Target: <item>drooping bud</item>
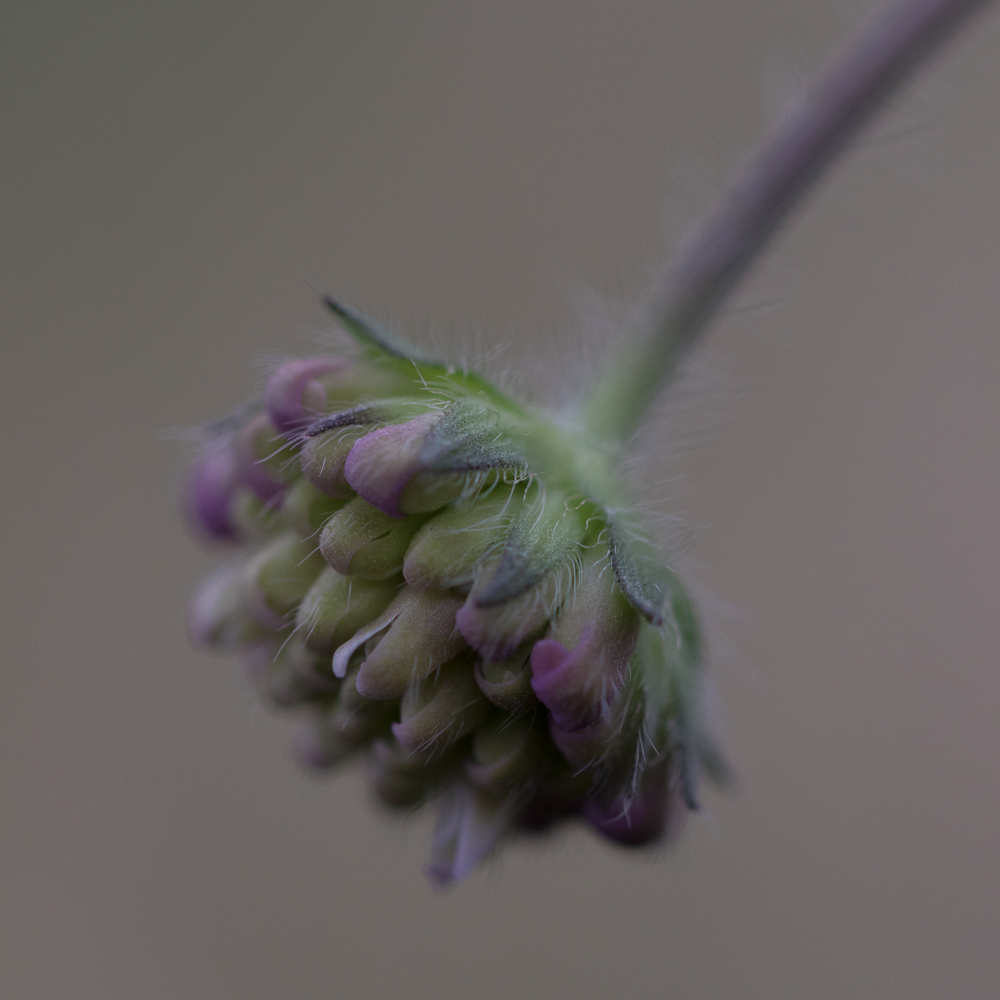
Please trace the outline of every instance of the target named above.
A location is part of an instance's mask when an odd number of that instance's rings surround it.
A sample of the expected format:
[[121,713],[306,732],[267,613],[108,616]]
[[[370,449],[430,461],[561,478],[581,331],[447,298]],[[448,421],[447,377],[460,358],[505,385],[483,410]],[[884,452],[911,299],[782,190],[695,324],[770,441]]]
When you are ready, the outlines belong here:
[[402,568],[407,548],[415,532],[427,519],[427,515],[413,515],[400,519],[392,518],[376,508],[363,498],[357,497],[329,518],[319,538],[319,546],[324,559],[340,573],[375,580],[385,579],[397,575]]
[[410,585],[426,589],[466,589],[471,587],[481,561],[505,542],[510,529],[511,507],[518,502],[506,491],[502,496],[457,503],[438,514],[416,533],[407,551],[403,569],[403,576]]
[[465,604],[456,619],[458,627],[469,643],[488,660],[505,661],[527,639],[533,636],[558,609],[572,584],[576,572],[580,540],[585,536],[585,522],[579,508],[558,492],[536,489],[525,496],[504,548],[498,555],[486,560],[478,574]]
[[290,455],[285,442],[278,434],[267,413],[261,413],[249,420],[237,433],[234,442],[234,449],[241,479],[263,503],[271,501],[284,490],[288,474]]
[[419,590],[404,585],[385,612],[334,652],[333,671],[343,677],[348,663],[358,648],[377,638],[375,648],[366,647],[367,654],[361,666],[356,683],[359,692],[370,699],[396,699],[452,659],[465,648],[465,642],[455,629],[454,620],[462,601],[446,593]]
[[343,376],[352,365],[348,359],[329,357],[315,357],[291,360],[281,365],[269,378],[265,388],[264,401],[271,420],[278,433],[287,436],[293,435],[326,411],[328,402],[327,385],[339,381],[336,376]]
[[300,478],[289,487],[282,501],[281,512],[287,523],[304,537],[310,537],[318,533],[332,514],[338,511],[345,505],[346,501],[328,496],[319,490],[305,478]]
[[466,653],[442,667],[434,676],[421,683],[413,684],[402,697],[400,721],[393,724],[392,731],[399,743],[411,751],[440,752],[474,730],[486,717],[491,707],[477,687],[472,669],[471,655]]
[[479,688],[491,703],[514,716],[519,716],[533,708],[537,703],[537,698],[532,688],[530,658],[533,642],[529,640],[516,649],[512,656],[499,663],[480,658],[475,665],[474,675]]
[[532,689],[549,710],[555,725],[567,732],[590,726],[615,698],[624,678],[634,649],[640,622],[639,614],[629,603],[617,585],[606,551],[597,548],[589,554],[580,576],[554,619],[545,638],[535,643],[531,653]]
[[474,732],[471,757],[465,763],[465,775],[475,787],[502,793],[518,788],[539,770],[539,758],[544,754],[540,737],[544,737],[544,726],[539,729],[538,719],[531,713],[513,717],[502,713],[496,713]]
[[236,540],[239,536],[237,526],[232,517],[232,505],[234,493],[240,483],[238,464],[229,437],[223,437],[210,442],[196,459],[187,475],[184,491],[184,505],[190,522],[199,533],[214,539]]
[[261,643],[247,650],[244,655],[245,667],[251,678],[268,700],[279,706],[285,707],[299,705],[315,699],[332,699],[337,693],[342,681],[333,677],[328,664],[324,667],[313,653],[294,640],[281,642]]
[[435,511],[461,496],[474,483],[489,475],[497,477],[501,470],[515,471],[524,467],[524,460],[517,451],[498,437],[492,416],[476,406],[453,404],[444,409],[429,412],[402,423],[380,428],[360,439],[349,454],[345,464],[345,476],[356,491],[390,516]]
[[244,571],[244,582],[247,601],[255,620],[273,628],[281,628],[307,593],[324,566],[324,561],[311,540],[302,540],[293,532],[288,532],[273,540],[249,560]]
[[685,810],[677,787],[670,788],[671,762],[667,759],[642,771],[637,788],[617,786],[588,800],[584,806],[583,814],[593,828],[609,839],[626,846],[641,846],[662,840],[675,832]]
[[461,489],[445,489],[442,495],[433,497],[430,507],[417,503],[415,507],[404,504],[404,491],[422,466],[421,457],[423,448],[436,424],[443,418],[441,412],[430,412],[403,423],[388,426],[372,431],[359,440],[350,451],[345,463],[345,477],[352,487],[365,499],[390,517],[401,518],[405,512],[416,513],[437,509],[460,494]]
[[256,621],[247,602],[244,582],[245,576],[246,558],[226,564],[200,584],[192,600],[189,613],[189,628],[192,639],[199,646],[224,650],[230,650],[273,637],[275,631]]
[[395,703],[372,701],[361,696],[355,685],[357,669],[350,671],[341,685],[335,702],[317,706],[306,718],[296,741],[296,749],[300,759],[306,766],[327,767],[339,762],[374,739],[388,735],[392,719],[398,710]]
[[372,791],[383,804],[395,809],[412,809],[422,804],[431,796],[440,782],[449,774],[457,771],[463,758],[461,747],[444,753],[427,754],[413,751],[400,746],[392,737],[377,741],[374,746],[371,773]]
[[328,565],[320,573],[298,607],[296,619],[296,630],[305,646],[320,655],[331,656],[335,649],[347,642],[360,630],[381,615],[396,594],[398,587],[396,581],[376,582],[343,576]]
[[425,870],[429,878],[443,886],[463,879],[496,848],[511,825],[511,803],[504,797],[470,787],[462,783],[456,783],[443,795],[431,847],[431,861]]
[[200,644],[241,647],[267,702],[294,707],[306,718],[295,751],[306,768],[327,768],[363,750],[371,760],[370,787],[381,802],[405,810],[442,795],[430,875],[442,884],[464,878],[510,830],[539,831],[576,816],[619,843],[644,843],[661,835],[676,797],[694,809],[696,768],[714,776],[722,770],[700,718],[698,629],[689,600],[634,512],[612,450],[583,432],[510,398],[477,374],[424,357],[340,302],[327,303],[359,344],[359,360],[301,359],[278,367],[263,397],[214,426],[185,486],[189,515],[201,533],[245,544],[248,552],[202,586],[192,607],[191,630]]

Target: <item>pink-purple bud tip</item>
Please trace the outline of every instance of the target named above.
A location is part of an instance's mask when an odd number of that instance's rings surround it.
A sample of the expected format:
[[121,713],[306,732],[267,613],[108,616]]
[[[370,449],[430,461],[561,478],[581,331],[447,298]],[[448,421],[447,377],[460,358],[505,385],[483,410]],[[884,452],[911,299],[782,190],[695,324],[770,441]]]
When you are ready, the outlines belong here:
[[239,533],[231,518],[231,506],[234,492],[240,482],[237,460],[228,440],[210,443],[196,459],[191,468],[184,487],[184,504],[189,520],[198,532],[211,538],[235,540]]
[[271,376],[265,386],[264,399],[266,409],[275,427],[281,435],[289,436],[300,432],[319,415],[324,412],[327,400],[325,387],[322,378],[346,369],[351,362],[343,358],[318,357],[292,360],[281,365]]

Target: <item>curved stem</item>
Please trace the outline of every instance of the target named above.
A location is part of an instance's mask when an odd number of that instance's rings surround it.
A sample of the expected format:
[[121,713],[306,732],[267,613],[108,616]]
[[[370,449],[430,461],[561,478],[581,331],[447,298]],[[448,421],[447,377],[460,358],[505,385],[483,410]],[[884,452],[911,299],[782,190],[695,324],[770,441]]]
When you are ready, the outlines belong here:
[[869,118],[950,35],[962,21],[991,0],[901,0],[873,20],[820,77],[806,98],[774,129],[731,182],[703,222],[679,248],[655,297],[649,323],[633,348],[624,349],[586,399],[583,416],[587,429],[608,440],[624,440],[636,429],[683,356],[804,193]]

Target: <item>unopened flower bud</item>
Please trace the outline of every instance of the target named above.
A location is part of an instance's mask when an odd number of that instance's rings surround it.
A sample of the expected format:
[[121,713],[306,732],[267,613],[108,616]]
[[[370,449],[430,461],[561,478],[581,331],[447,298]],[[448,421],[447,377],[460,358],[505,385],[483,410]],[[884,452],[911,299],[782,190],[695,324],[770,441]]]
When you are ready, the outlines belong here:
[[245,591],[252,614],[261,623],[278,629],[296,609],[323,568],[324,561],[311,541],[303,541],[292,531],[275,539],[249,560],[244,572]]
[[490,702],[513,716],[519,716],[533,708],[538,702],[531,683],[532,677],[530,659],[533,642],[529,640],[516,649],[512,656],[500,663],[480,658],[476,663],[474,673],[479,688]]
[[412,685],[402,696],[400,721],[393,724],[392,731],[399,743],[411,751],[435,752],[441,751],[472,731],[485,719],[491,707],[477,687],[473,674],[471,656],[467,654],[456,658],[426,680]]
[[333,676],[327,663],[325,670],[314,654],[296,641],[261,643],[247,650],[243,657],[248,674],[270,702],[283,707],[299,705],[316,699],[328,700],[337,694],[341,681]]
[[335,651],[332,668],[337,675],[343,676],[354,652],[371,639],[378,637],[378,643],[366,656],[361,666],[356,683],[358,691],[366,697],[376,699],[400,698],[411,685],[419,683],[462,651],[467,646],[454,627],[455,614],[462,601],[446,593],[418,590],[404,585],[385,612]]
[[414,515],[400,519],[392,518],[358,496],[329,518],[319,538],[319,546],[324,559],[340,573],[375,580],[385,579],[397,575],[402,568],[407,548],[415,532],[426,520],[426,515]]
[[428,876],[441,886],[462,880],[497,847],[511,823],[511,805],[505,797],[496,795],[457,782],[443,797],[432,841],[431,861],[426,870]]
[[420,503],[418,492],[415,504],[405,503],[410,498],[406,491],[412,479],[422,468],[422,450],[434,427],[443,418],[441,412],[430,412],[403,423],[390,425],[368,433],[354,445],[345,462],[345,477],[352,487],[370,503],[391,517],[400,518],[406,513],[420,513],[439,508],[459,494],[460,490],[432,499],[430,507]]
[[224,437],[209,443],[192,465],[186,480],[184,492],[184,503],[190,522],[198,532],[210,538],[236,540],[238,536],[238,530],[232,516],[232,504],[234,493],[240,483],[240,478],[237,460],[229,439]]
[[456,624],[466,641],[487,660],[501,662],[511,658],[525,640],[536,634],[558,607],[564,595],[570,568],[552,570],[544,574],[539,582],[501,603],[483,605],[478,602],[479,595],[491,589],[491,569],[488,565],[477,580],[464,604],[456,616]]
[[266,413],[261,413],[251,419],[237,433],[234,442],[234,448],[241,480],[264,502],[270,501],[284,491],[286,480],[285,472],[287,459],[286,444],[278,434]]
[[512,717],[504,713],[496,713],[474,732],[471,757],[465,762],[465,775],[475,787],[502,793],[519,787],[538,770],[542,749],[537,717],[530,713]]
[[278,433],[288,436],[302,430],[304,426],[326,411],[328,401],[326,384],[339,381],[336,376],[342,376],[352,365],[347,359],[327,357],[316,357],[288,361],[280,366],[270,377],[265,387],[264,402],[271,420]]
[[192,599],[189,615],[189,626],[191,637],[197,645],[222,650],[230,650],[272,637],[275,631],[256,621],[247,602],[244,581],[246,560],[236,560],[222,567],[200,585]]
[[342,508],[346,501],[328,496],[319,490],[305,478],[300,478],[290,486],[284,496],[281,506],[281,512],[287,523],[303,537],[311,537],[319,532],[331,515]]
[[420,805],[431,796],[441,781],[449,774],[457,771],[463,758],[460,749],[442,753],[429,753],[415,752],[404,747],[391,738],[376,741],[373,748],[371,775],[372,790],[383,804],[395,809],[411,809]]
[[572,583],[581,540],[586,532],[580,512],[561,493],[536,490],[524,498],[504,548],[484,563],[477,576],[465,604],[456,618],[457,625],[469,643],[488,660],[502,661],[510,657],[521,643],[535,634],[558,609]]
[[407,551],[403,567],[404,578],[411,585],[427,589],[466,589],[471,587],[481,562],[490,552],[503,545],[510,530],[511,497],[507,495],[498,498],[476,499],[457,503],[443,511],[424,525],[415,535]]
[[296,630],[305,646],[318,654],[332,656],[335,649],[347,642],[360,630],[381,615],[397,593],[398,586],[395,581],[370,581],[343,576],[328,565],[320,573],[298,607],[296,622]]
[[627,787],[604,792],[586,802],[583,811],[584,816],[596,830],[609,839],[626,846],[641,846],[662,840],[674,830],[685,809],[676,788],[670,789],[671,763],[669,759],[644,770],[637,789]]
[[240,485],[234,492],[230,509],[232,521],[236,526],[240,540],[249,544],[255,544],[263,542],[288,528],[288,523],[283,514],[283,506],[274,501],[264,502],[246,486]]
[[300,462],[304,477],[324,493],[332,497],[349,498],[356,494],[344,475],[344,463],[355,443],[368,432],[367,426],[349,425],[316,432],[304,440],[300,456]]
[[605,551],[598,549],[590,554],[578,580],[556,615],[545,638],[535,643],[531,653],[532,689],[549,710],[555,725],[566,731],[581,729],[593,723],[601,713],[602,708],[614,700],[625,676],[635,644],[640,618],[618,587]]

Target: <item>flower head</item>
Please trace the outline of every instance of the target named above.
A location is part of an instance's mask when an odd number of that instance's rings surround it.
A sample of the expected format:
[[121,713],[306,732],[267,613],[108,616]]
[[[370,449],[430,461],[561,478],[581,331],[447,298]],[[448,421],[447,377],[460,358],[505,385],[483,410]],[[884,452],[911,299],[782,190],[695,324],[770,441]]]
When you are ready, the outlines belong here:
[[411,809],[435,799],[441,810],[428,873],[438,883],[462,879],[507,836],[576,819],[622,845],[660,841],[694,803],[696,761],[712,759],[697,721],[699,637],[689,600],[632,513],[613,450],[582,429],[566,428],[501,393],[480,376],[420,357],[344,306],[330,305],[363,346],[360,358],[321,357],[289,361],[271,374],[261,404],[222,424],[192,465],[186,506],[201,533],[234,545],[234,557],[199,590],[191,609],[191,633],[201,645],[243,650],[248,669],[266,698],[303,716],[295,751],[302,766],[321,771],[354,757],[367,757],[374,796],[392,808]]

